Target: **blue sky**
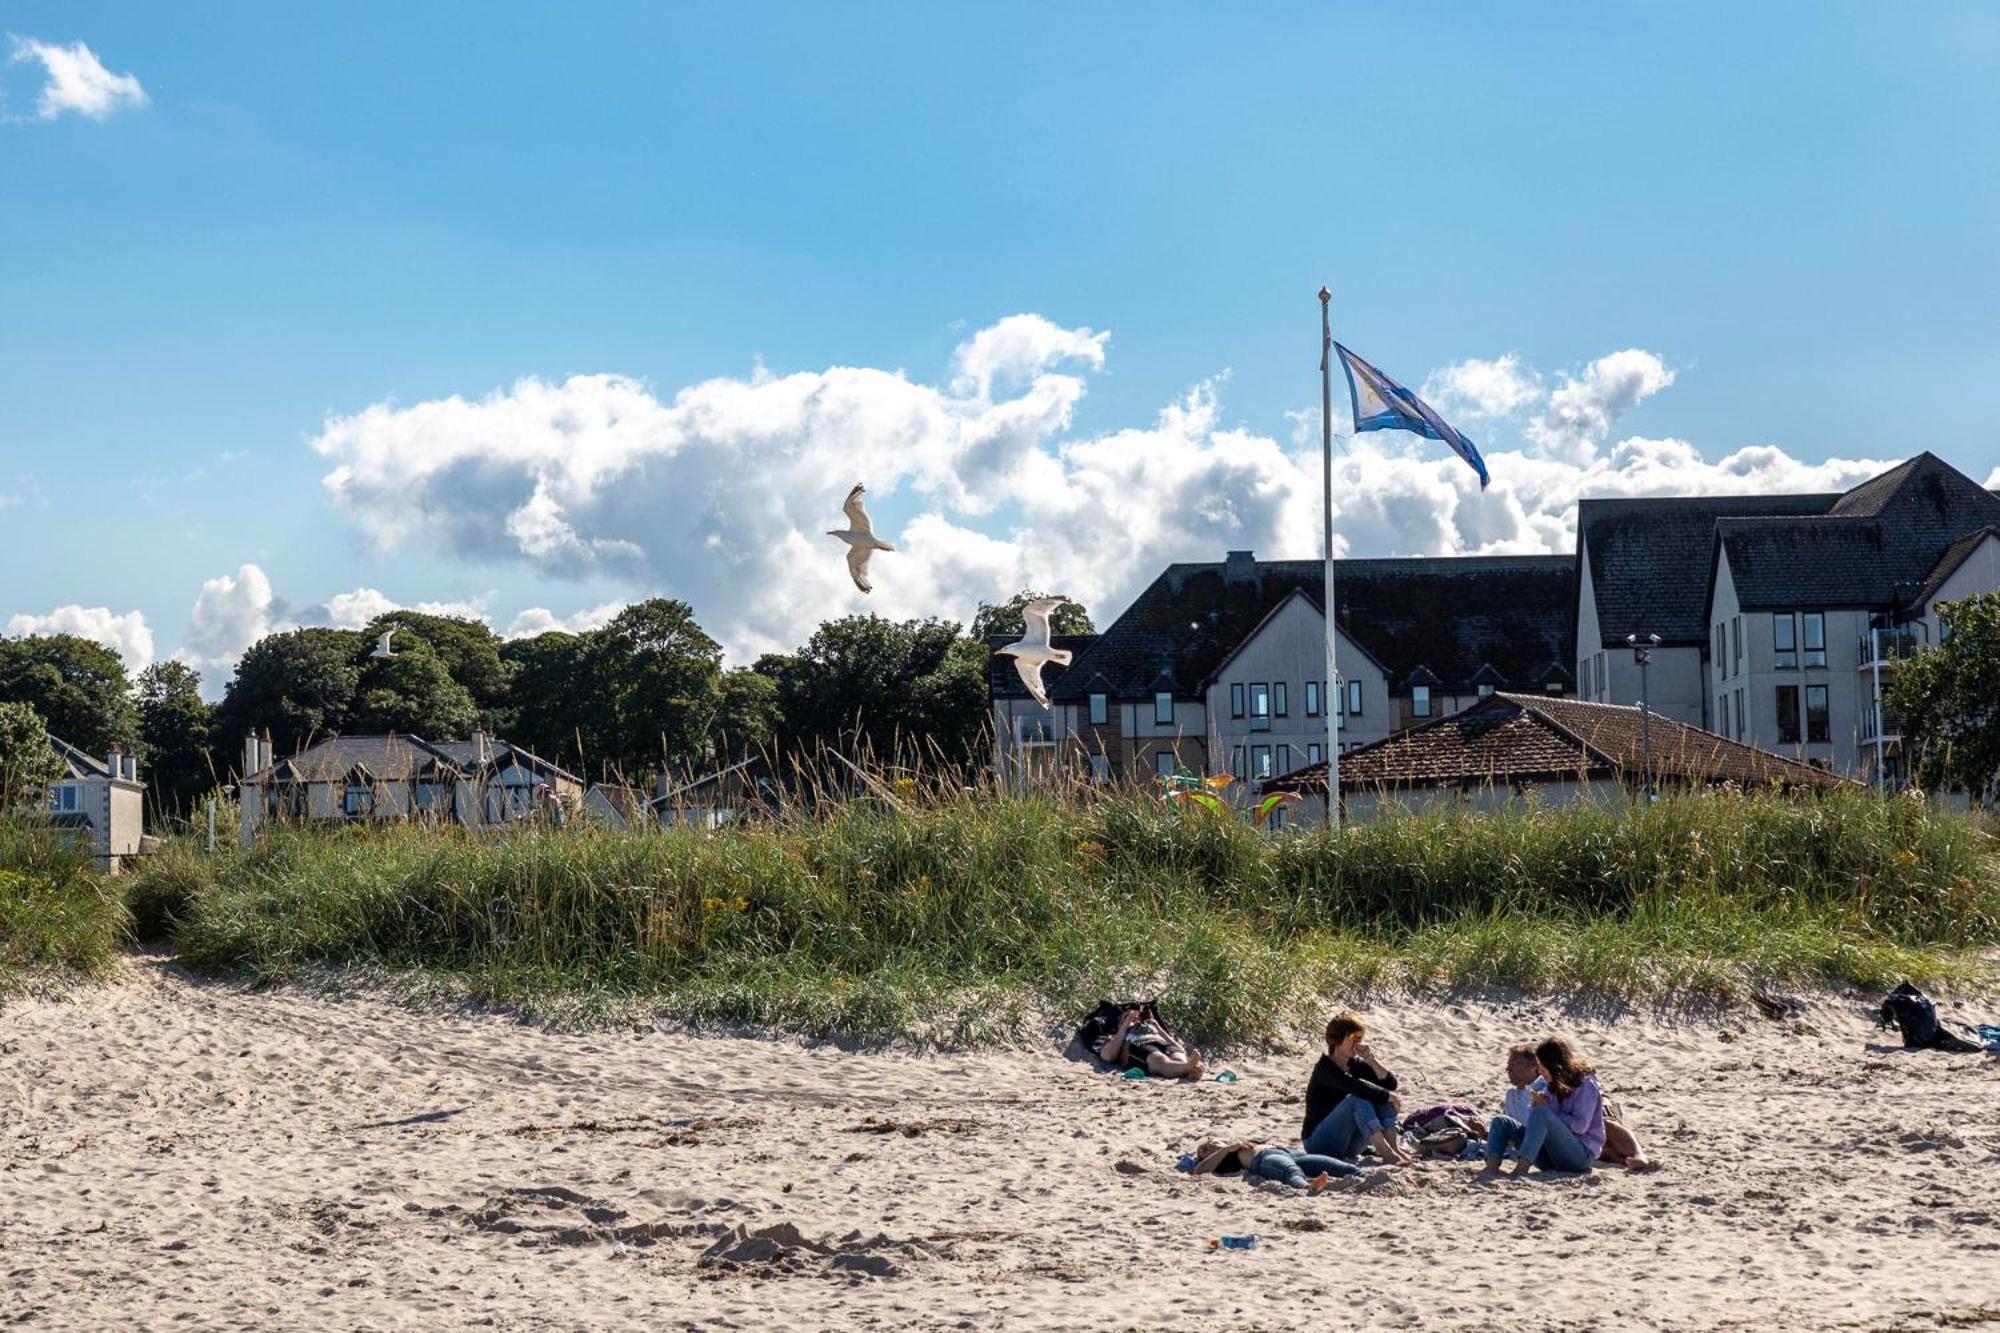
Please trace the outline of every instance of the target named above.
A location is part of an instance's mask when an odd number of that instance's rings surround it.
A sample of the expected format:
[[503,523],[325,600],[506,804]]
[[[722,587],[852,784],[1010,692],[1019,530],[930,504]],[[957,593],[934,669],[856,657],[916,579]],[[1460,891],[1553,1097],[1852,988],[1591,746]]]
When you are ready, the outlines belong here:
[[[1315,287],[1334,285],[1336,335],[1412,386],[1511,358],[1519,403],[1456,398],[1514,508],[1477,510],[1438,448],[1367,436],[1346,455],[1357,497],[1342,539],[1357,553],[1557,547],[1575,491],[1825,485],[1926,447],[1982,480],[2000,468],[2000,246],[2000,10],[1981,5],[1398,6],[670,6],[202,5],[8,3],[0,33],[89,53],[144,87],[144,104],[37,114],[47,68],[31,54],[0,66],[0,498],[0,623],[69,606],[144,619],[159,658],[195,634],[215,686],[246,632],[359,613],[358,588],[402,602],[477,602],[500,629],[534,606],[560,618],[656,591],[686,596],[737,655],[797,639],[819,616],[857,608],[962,616],[1018,578],[1070,586],[1109,611],[1164,559],[1214,559],[1225,544],[1309,556],[1314,471],[1293,414],[1317,404]],[[912,538],[869,602],[838,583],[837,498],[866,478],[883,528]],[[1020,313],[1026,342],[981,373],[974,335]],[[499,393],[492,412],[433,422],[425,404]],[[596,434],[570,430],[608,391],[570,377],[623,376]],[[1548,414],[1595,394],[1561,444]],[[554,396],[527,407],[513,388],[528,376]],[[1653,368],[1593,363],[1629,348]],[[203,583],[231,581],[196,615]]]

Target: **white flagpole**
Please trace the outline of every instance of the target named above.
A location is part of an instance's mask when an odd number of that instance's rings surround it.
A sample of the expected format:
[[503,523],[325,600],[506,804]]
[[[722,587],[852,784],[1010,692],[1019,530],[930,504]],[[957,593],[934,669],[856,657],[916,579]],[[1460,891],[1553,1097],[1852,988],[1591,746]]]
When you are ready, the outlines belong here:
[[1327,789],[1326,804],[1328,828],[1340,827],[1338,728],[1340,713],[1345,701],[1336,661],[1337,621],[1333,548],[1332,486],[1333,468],[1331,417],[1332,384],[1331,367],[1333,348],[1330,330],[1330,290],[1323,286],[1318,294],[1322,310],[1322,368],[1324,603],[1326,676],[1320,705],[1327,725],[1326,766]]

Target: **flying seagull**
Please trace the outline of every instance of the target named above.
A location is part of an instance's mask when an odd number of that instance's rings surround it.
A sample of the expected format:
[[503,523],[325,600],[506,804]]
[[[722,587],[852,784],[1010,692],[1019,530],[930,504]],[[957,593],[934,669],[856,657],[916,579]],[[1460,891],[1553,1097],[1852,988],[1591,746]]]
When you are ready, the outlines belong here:
[[843,511],[849,522],[849,528],[827,532],[849,544],[845,562],[856,585],[864,594],[873,590],[867,576],[869,559],[875,550],[894,551],[894,547],[876,538],[862,501],[864,486],[857,483],[849,493],[843,506]]
[[396,654],[392,651],[391,642],[395,630],[391,629],[383,632],[379,637],[377,645],[369,655],[374,659],[386,659],[393,658]]
[[1044,664],[1052,662],[1067,666],[1073,660],[1071,651],[1051,647],[1050,615],[1069,599],[1050,596],[1030,602],[1023,609],[1025,632],[1020,640],[994,651],[1013,656],[1018,674],[1033,698],[1045,709],[1050,706],[1042,680]]

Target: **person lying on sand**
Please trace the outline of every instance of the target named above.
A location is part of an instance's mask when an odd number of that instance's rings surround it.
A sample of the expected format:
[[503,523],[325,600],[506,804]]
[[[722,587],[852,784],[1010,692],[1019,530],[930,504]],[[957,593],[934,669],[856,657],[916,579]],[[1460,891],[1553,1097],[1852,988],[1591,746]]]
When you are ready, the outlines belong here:
[[1138,1007],[1123,1011],[1114,1032],[1100,1043],[1096,1053],[1100,1059],[1115,1067],[1144,1069],[1151,1077],[1170,1079],[1184,1078],[1200,1079],[1205,1068],[1200,1053],[1187,1046],[1155,1018],[1146,1017]]
[[1361,1169],[1353,1163],[1332,1157],[1301,1152],[1278,1146],[1242,1141],[1226,1143],[1211,1140],[1202,1142],[1196,1149],[1193,1174],[1217,1173],[1225,1175],[1247,1173],[1252,1177],[1274,1181],[1317,1194],[1326,1188],[1333,1177],[1358,1175]]
[[1541,1088],[1517,1084],[1514,1091],[1526,1093],[1530,1105],[1524,1119],[1503,1113],[1490,1123],[1486,1154],[1486,1171],[1498,1172],[1503,1157],[1511,1151],[1516,1159],[1515,1175],[1526,1174],[1531,1165],[1554,1171],[1587,1172],[1604,1148],[1606,1137],[1602,1095],[1593,1068],[1578,1058],[1564,1040],[1551,1037],[1533,1048]]
[[1350,1011],[1340,1011],[1329,1022],[1325,1033],[1327,1050],[1315,1064],[1308,1081],[1302,1140],[1307,1153],[1342,1159],[1356,1158],[1364,1146],[1371,1146],[1386,1164],[1418,1164],[1418,1158],[1401,1150],[1396,1143],[1396,1117],[1402,1106],[1396,1077],[1374,1054],[1366,1041],[1364,1021]]
[[[1546,1093],[1548,1086],[1542,1075],[1533,1044],[1514,1045],[1508,1050],[1505,1068],[1509,1086],[1503,1100],[1504,1116],[1519,1125],[1526,1125],[1532,1112],[1534,1093]],[[1597,1160],[1609,1165],[1621,1166],[1634,1171],[1655,1170],[1656,1164],[1647,1159],[1635,1134],[1615,1117],[1611,1103],[1606,1099],[1605,1142]],[[1493,1157],[1491,1130],[1489,1126],[1489,1157]]]

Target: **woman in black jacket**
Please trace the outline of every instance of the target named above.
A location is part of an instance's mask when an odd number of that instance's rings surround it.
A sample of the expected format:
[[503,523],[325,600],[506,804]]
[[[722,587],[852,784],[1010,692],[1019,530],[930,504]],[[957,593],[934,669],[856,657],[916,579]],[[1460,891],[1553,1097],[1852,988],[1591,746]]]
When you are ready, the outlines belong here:
[[1395,1140],[1396,1118],[1401,1106],[1396,1076],[1375,1058],[1365,1039],[1365,1023],[1351,1011],[1341,1011],[1329,1021],[1326,1031],[1327,1053],[1317,1061],[1308,1083],[1302,1138],[1306,1152],[1353,1161],[1364,1145],[1373,1147],[1384,1164],[1412,1164],[1418,1160],[1398,1147]]

